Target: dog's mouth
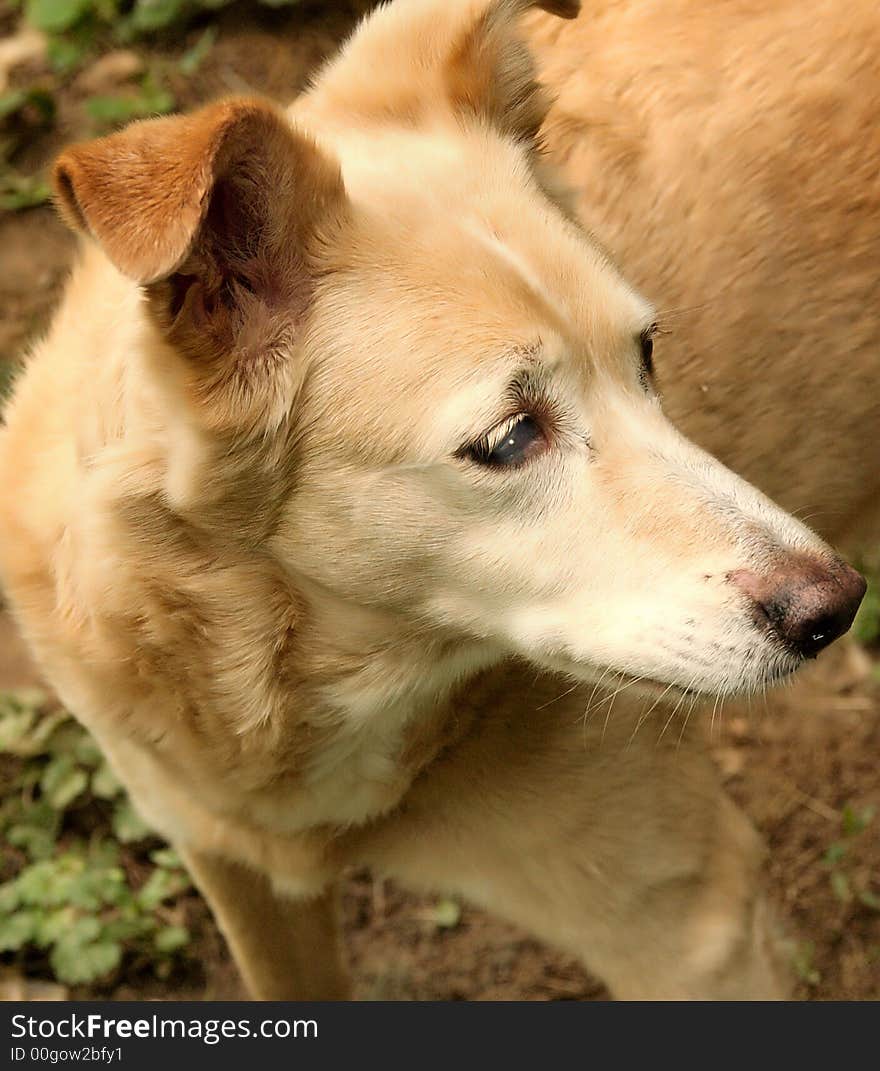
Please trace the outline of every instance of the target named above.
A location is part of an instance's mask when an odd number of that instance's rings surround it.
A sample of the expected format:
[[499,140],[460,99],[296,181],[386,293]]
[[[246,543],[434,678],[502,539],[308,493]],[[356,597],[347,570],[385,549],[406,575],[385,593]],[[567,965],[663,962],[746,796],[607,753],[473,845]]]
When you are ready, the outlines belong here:
[[729,638],[710,639],[690,621],[691,628],[668,643],[659,642],[659,652],[668,656],[668,665],[652,666],[644,676],[626,669],[631,689],[680,696],[724,697],[759,693],[785,680],[849,630],[867,588],[863,577],[841,560],[827,555],[788,553],[765,576],[743,569],[726,575],[726,582],[737,591],[739,614],[746,613],[746,620],[730,626]]
[[781,683],[791,677],[803,666],[805,659],[783,652],[756,672],[744,673],[739,681],[736,674],[728,671],[719,683],[703,680],[695,680],[685,684],[675,679],[668,680],[658,677],[625,674],[634,689],[640,690],[653,698],[665,694],[673,698],[688,697],[707,699],[742,696],[756,693]]
[[609,666],[594,666],[585,674],[582,667],[577,675],[598,690],[658,702],[691,700],[711,700],[759,694],[791,677],[804,665],[806,658],[775,644],[772,650],[762,656],[755,653],[750,649],[748,657],[736,665],[720,665],[714,674],[705,661],[692,667],[685,665],[677,667],[666,676],[656,671],[641,673],[637,671]]

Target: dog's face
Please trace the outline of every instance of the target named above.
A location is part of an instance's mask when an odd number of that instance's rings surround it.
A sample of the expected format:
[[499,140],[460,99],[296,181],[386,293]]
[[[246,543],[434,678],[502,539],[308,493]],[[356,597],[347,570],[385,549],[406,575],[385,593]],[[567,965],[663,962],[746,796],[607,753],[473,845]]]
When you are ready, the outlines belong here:
[[[176,196],[131,226],[107,208],[106,174],[127,166],[131,200],[131,133],[70,153],[59,165],[60,192],[69,213],[96,235],[119,266],[143,282],[166,349],[185,364],[180,379],[201,431],[288,444],[271,455],[292,474],[269,545],[311,597],[395,618],[413,635],[439,636],[498,655],[514,652],[538,664],[592,680],[607,670],[714,694],[758,687],[789,672],[850,626],[864,583],[809,531],[676,432],[662,414],[653,368],[656,314],[565,212],[537,167],[532,142],[537,98],[511,27],[512,4],[462,3],[455,13],[429,2],[379,12],[296,110],[295,119],[319,144],[306,140],[266,106],[236,101],[194,118],[154,124],[140,159],[145,187],[174,186]],[[416,53],[429,48],[382,83],[380,57]],[[152,159],[176,160],[156,172]]]
[[[803,654],[771,628],[746,587],[766,577],[767,596],[812,562],[816,584],[847,588],[847,575],[813,534],[675,431],[663,414],[653,371],[656,313],[626,283],[600,250],[554,206],[533,179],[522,153],[489,133],[471,137],[403,136],[377,154],[388,163],[366,177],[342,166],[347,181],[370,208],[347,236],[346,266],[318,299],[312,325],[315,360],[303,394],[303,464],[276,545],[294,568],[347,601],[392,610],[421,627],[469,636],[539,663],[590,676],[607,668],[712,693],[759,686],[797,667]],[[658,380],[662,377],[662,347],[657,347]]]

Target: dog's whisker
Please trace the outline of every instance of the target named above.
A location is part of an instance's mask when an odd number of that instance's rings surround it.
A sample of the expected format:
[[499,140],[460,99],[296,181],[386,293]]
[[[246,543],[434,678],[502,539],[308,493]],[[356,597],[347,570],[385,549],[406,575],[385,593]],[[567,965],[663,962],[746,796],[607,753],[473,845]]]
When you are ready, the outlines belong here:
[[627,743],[627,747],[634,741],[638,732],[650,715],[657,707],[671,690],[675,687],[675,683],[669,683],[662,693],[656,697],[647,710],[642,713],[638,719],[635,727]]
[[681,705],[689,693],[691,688],[699,676],[699,671],[691,679],[679,698],[672,710],[666,722],[663,727],[657,740],[657,744],[659,745]]
[[[535,708],[536,711],[541,711],[547,708],[571,694],[581,686],[581,682],[575,681],[570,687],[558,695]],[[539,678],[539,674],[536,674],[534,684]]]
[[698,695],[693,695],[689,705],[677,740],[676,749],[680,748],[690,718],[696,705],[700,698]]
[[716,713],[718,708],[719,702],[722,698],[720,693],[714,700],[710,721],[710,741],[714,738],[714,734]]
[[611,667],[607,667],[596,682],[591,692],[583,714],[581,718],[582,726],[582,739],[584,750],[587,746],[587,730],[589,718],[592,708],[592,703],[597,691],[605,679],[612,670]]
[[616,698],[621,692],[645,679],[643,675],[635,678],[620,687],[611,695],[608,709],[606,713],[601,736],[601,742],[604,742],[611,715],[612,709]]

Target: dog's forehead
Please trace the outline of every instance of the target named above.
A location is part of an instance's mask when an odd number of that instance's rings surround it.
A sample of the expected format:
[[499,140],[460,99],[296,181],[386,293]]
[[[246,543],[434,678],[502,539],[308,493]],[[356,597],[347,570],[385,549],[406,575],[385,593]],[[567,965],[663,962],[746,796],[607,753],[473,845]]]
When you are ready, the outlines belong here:
[[[536,182],[525,149],[484,130],[464,131],[441,127],[429,130],[347,131],[330,136],[330,146],[340,162],[355,221],[345,273],[347,285],[359,290],[359,316],[372,309],[377,332],[409,314],[413,324],[406,334],[439,327],[465,358],[531,344],[537,337],[552,333],[570,341],[574,351],[612,351],[650,322],[650,307],[628,285],[604,252],[554,206]],[[433,348],[427,344],[409,359],[429,358]],[[440,352],[448,358],[450,347],[443,345]]]

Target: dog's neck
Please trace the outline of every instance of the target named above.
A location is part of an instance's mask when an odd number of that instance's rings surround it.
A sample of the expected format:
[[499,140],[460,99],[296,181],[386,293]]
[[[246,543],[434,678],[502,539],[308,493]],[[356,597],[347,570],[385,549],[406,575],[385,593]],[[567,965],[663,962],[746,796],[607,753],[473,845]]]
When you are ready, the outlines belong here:
[[297,587],[304,602],[295,657],[305,705],[302,715],[308,723],[333,727],[324,745],[312,753],[304,778],[315,790],[316,814],[299,818],[344,824],[359,823],[397,804],[419,771],[466,727],[458,700],[470,680],[503,658],[497,648],[472,641],[426,634],[392,612],[349,603],[298,578]]
[[404,724],[450,702],[450,698],[474,675],[504,657],[494,645],[427,631],[394,612],[350,602],[297,577],[297,587],[303,602],[302,638],[298,648],[304,680],[315,702],[337,711],[343,721],[354,726],[394,722]]

